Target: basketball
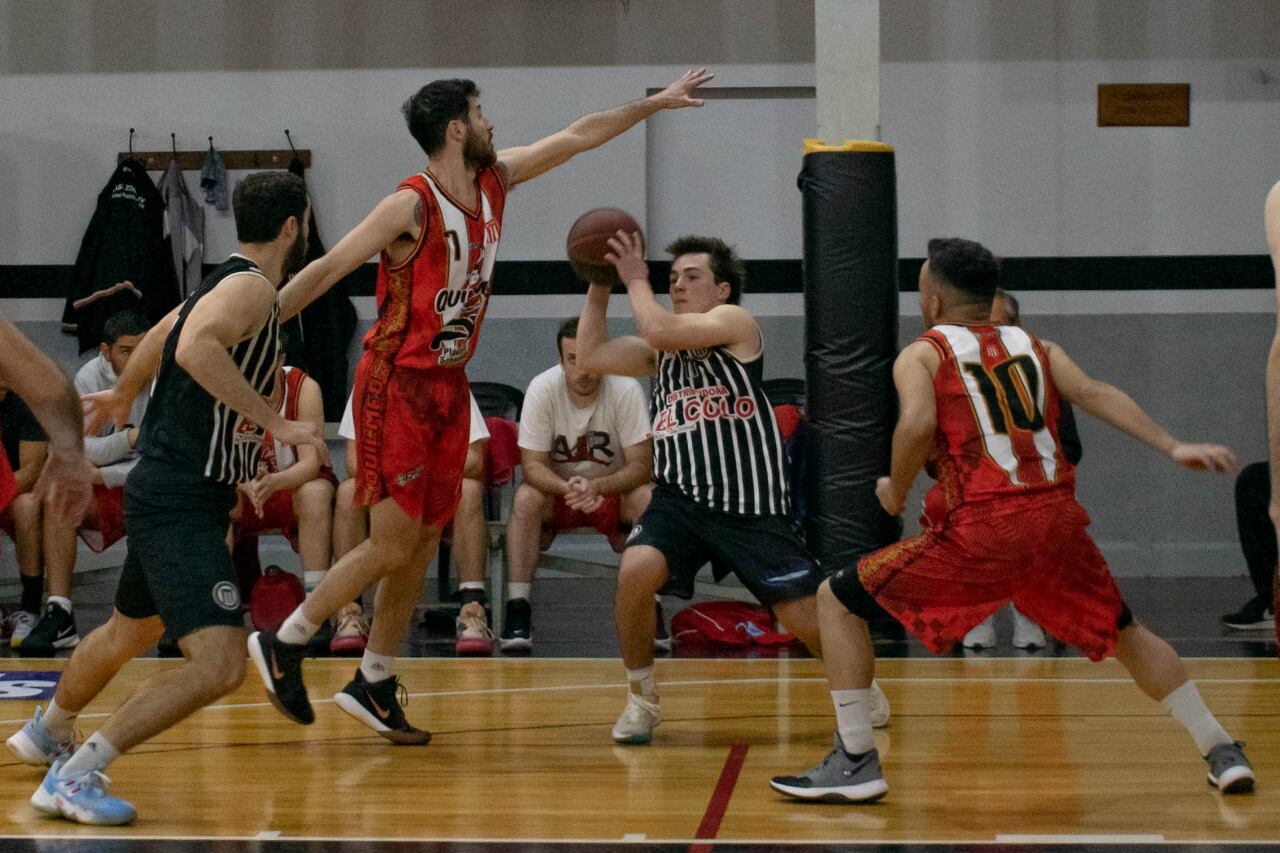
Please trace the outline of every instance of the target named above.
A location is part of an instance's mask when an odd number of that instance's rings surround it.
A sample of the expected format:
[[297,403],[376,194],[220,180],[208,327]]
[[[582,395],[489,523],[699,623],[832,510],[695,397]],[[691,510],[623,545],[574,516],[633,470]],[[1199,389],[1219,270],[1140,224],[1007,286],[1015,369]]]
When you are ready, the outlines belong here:
[[619,230],[638,233],[641,229],[636,220],[623,210],[612,208],[595,208],[581,215],[573,224],[568,235],[566,248],[570,263],[576,275],[585,281],[616,286],[620,283],[616,270],[604,257],[610,251],[607,242]]

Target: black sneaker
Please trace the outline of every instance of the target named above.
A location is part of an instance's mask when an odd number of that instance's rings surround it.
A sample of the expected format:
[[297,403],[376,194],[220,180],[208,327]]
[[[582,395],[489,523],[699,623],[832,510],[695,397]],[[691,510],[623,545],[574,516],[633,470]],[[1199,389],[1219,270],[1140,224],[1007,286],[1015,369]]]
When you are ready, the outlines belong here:
[[40,619],[18,646],[19,653],[24,656],[42,657],[51,656],[56,650],[74,648],[80,641],[73,615],[58,604],[51,602],[46,605],[43,615]]
[[248,652],[258,671],[272,703],[281,713],[296,722],[306,725],[313,723],[315,718],[302,677],[301,666],[306,653],[306,646],[286,644],[279,641],[272,632],[253,632],[248,639]]
[[334,637],[334,627],[331,619],[327,619],[322,622],[317,631],[308,642],[306,646],[308,657],[321,657],[330,655],[330,645]]
[[531,607],[527,598],[516,598],[507,601],[502,631],[499,641],[502,651],[531,651],[532,647],[531,614]]
[[399,745],[425,745],[431,741],[431,732],[418,729],[409,724],[403,713],[403,706],[407,704],[407,690],[400,682],[399,678],[393,676],[370,683],[358,668],[354,679],[333,697],[338,707],[388,740]]
[[1238,611],[1221,616],[1219,621],[1226,627],[1236,630],[1269,630],[1275,628],[1275,615],[1270,601],[1263,597],[1257,596],[1249,601]]
[[673,646],[673,640],[665,624],[661,601],[655,601],[655,614],[656,620],[654,640],[654,648],[658,651],[668,652],[672,650]]

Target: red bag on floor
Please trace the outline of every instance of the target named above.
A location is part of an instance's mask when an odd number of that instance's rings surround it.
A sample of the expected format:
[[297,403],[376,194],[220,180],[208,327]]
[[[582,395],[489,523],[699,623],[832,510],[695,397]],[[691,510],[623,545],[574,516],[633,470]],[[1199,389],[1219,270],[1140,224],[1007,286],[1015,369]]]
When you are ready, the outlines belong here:
[[710,601],[684,608],[672,617],[671,634],[677,642],[711,642],[737,646],[781,646],[798,641],[792,634],[778,632],[772,614],[766,607],[735,601]]
[[249,599],[249,607],[252,623],[256,630],[276,631],[280,626],[305,598],[304,586],[297,576],[274,565],[266,568],[254,584]]

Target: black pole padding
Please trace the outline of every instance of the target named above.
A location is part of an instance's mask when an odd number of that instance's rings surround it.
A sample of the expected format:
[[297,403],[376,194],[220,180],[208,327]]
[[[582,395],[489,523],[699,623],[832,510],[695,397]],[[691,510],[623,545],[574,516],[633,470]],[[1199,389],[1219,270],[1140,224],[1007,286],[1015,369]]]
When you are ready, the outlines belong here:
[[803,193],[805,356],[808,414],[813,434],[807,468],[807,544],[829,573],[853,565],[863,555],[900,539],[902,522],[884,513],[875,495],[875,479],[887,474],[897,406],[891,368],[897,353],[898,319],[896,175],[893,148],[880,143],[847,143],[842,150],[809,150],[797,183]]

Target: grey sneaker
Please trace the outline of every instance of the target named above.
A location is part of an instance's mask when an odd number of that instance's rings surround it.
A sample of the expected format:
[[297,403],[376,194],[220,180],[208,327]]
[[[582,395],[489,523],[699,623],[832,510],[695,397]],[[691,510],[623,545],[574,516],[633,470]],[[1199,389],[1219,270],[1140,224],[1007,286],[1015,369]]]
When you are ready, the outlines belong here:
[[772,788],[796,799],[832,802],[870,802],[884,796],[889,791],[882,774],[877,750],[873,749],[859,756],[851,757],[846,753],[837,733],[834,737],[833,748],[820,765],[802,776],[776,776],[769,782]]
[[1223,794],[1249,793],[1254,790],[1255,777],[1251,767],[1243,751],[1244,744],[1239,742],[1215,746],[1204,758],[1209,768],[1207,777],[1209,784],[1220,789]]

